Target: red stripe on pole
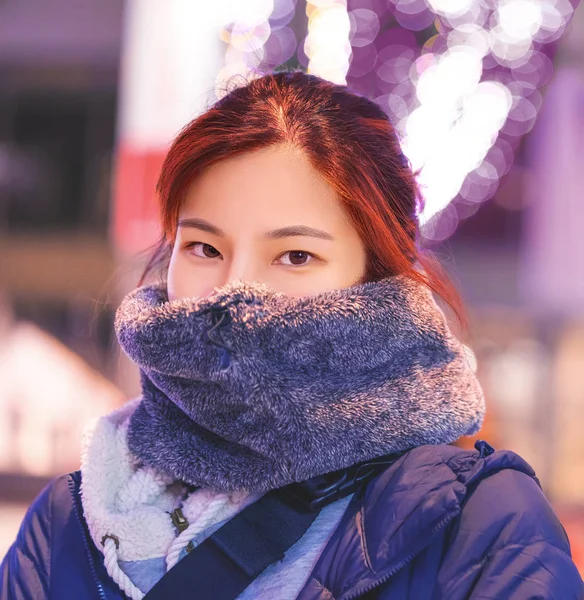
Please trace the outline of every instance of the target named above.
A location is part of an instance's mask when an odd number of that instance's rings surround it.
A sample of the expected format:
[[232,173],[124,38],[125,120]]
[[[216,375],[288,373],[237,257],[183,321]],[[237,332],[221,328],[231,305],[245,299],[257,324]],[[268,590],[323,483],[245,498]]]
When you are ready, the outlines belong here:
[[121,142],[118,152],[115,179],[114,200],[112,220],[112,239],[117,249],[125,253],[136,253],[147,248],[156,242],[160,238],[161,232],[155,186],[166,151],[160,150],[140,150],[125,145]]

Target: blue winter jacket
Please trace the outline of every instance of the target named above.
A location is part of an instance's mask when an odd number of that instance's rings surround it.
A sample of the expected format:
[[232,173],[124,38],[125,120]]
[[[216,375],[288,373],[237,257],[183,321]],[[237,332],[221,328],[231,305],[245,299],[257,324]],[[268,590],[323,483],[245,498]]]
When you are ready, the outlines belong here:
[[[529,599],[578,600],[584,599],[584,584],[571,558],[567,536],[541,490],[531,467],[514,452],[491,452],[490,446],[480,445],[477,452],[446,446],[424,446],[411,450],[354,497],[298,598],[302,600],[350,600],[355,598],[387,600],[476,599],[525,600]],[[55,479],[38,497],[28,511],[15,542],[4,559],[0,572],[0,600],[87,599],[123,600],[124,595],[106,573],[102,555],[89,537],[80,502],[80,473]],[[176,598],[191,598],[192,590],[177,590]]]

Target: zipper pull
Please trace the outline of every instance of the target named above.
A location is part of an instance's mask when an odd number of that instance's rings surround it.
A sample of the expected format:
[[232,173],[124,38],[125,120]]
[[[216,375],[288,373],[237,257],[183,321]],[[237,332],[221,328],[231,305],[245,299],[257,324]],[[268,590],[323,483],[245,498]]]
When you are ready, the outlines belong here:
[[171,512],[170,515],[172,522],[179,534],[188,528],[189,525],[188,521],[183,514],[181,508],[177,508]]

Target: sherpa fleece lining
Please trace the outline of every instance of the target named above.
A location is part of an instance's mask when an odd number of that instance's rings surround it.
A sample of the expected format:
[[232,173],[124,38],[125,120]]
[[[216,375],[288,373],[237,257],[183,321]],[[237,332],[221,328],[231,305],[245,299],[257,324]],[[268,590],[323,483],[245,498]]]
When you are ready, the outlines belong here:
[[84,513],[92,539],[98,548],[102,549],[101,538],[107,534],[115,535],[120,541],[118,559],[125,561],[133,561],[165,556],[176,535],[169,513],[180,506],[189,523],[202,518],[202,527],[208,525],[202,515],[211,502],[215,503],[214,516],[217,521],[226,520],[262,495],[243,492],[222,493],[207,489],[194,491],[187,497],[187,487],[182,483],[149,467],[142,466],[129,450],[127,444],[127,430],[129,419],[138,404],[137,399],[129,402],[117,410],[94,421],[85,432],[81,466],[82,476],[81,496]]

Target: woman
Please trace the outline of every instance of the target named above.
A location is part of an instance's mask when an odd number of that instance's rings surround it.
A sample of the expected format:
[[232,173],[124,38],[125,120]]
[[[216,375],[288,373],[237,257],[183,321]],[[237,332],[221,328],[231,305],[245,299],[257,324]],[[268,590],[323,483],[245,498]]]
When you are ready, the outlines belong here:
[[[161,265],[164,282],[140,287],[125,298],[115,318],[119,344],[141,369],[142,396],[99,420],[86,437],[81,471],[52,482],[31,506],[15,543],[3,562],[0,598],[133,598],[348,599],[583,598],[583,583],[571,559],[568,540],[528,464],[512,452],[495,452],[484,442],[469,452],[450,443],[481,428],[484,399],[462,346],[450,332],[431,291],[460,313],[456,294],[437,269],[416,247],[419,193],[388,117],[372,102],[313,76],[295,72],[265,76],[233,91],[180,132],[164,162],[158,186],[164,236],[144,275]],[[304,518],[303,525],[277,558],[271,557],[236,587],[237,552],[223,548],[227,530],[255,510],[256,523],[230,541],[260,554],[283,537]],[[279,533],[261,524],[274,518],[268,504],[291,507]],[[319,485],[333,472],[328,493]],[[221,546],[223,559],[211,556]]]

